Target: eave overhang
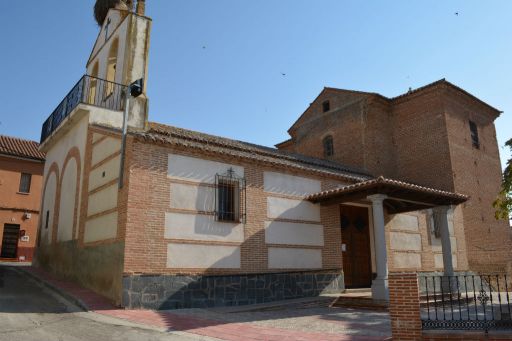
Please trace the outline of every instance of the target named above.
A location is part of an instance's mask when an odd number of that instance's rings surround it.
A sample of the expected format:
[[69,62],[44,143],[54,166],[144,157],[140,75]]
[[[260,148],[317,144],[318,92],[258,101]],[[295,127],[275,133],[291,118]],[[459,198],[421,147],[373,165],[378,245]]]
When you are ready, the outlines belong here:
[[436,189],[417,185],[405,182],[385,178],[381,176],[377,178],[338,188],[309,195],[306,199],[314,203],[319,203],[323,205],[337,204],[365,200],[371,195],[380,194],[387,195],[384,204],[389,214],[401,213],[432,208],[438,206],[445,206],[458,205],[466,201],[470,198],[465,195]]

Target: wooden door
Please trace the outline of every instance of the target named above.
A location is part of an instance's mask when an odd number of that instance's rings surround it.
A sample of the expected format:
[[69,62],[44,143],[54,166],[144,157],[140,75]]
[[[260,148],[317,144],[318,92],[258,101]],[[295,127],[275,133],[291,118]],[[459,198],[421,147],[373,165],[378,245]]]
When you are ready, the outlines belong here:
[[5,224],[3,234],[2,241],[2,245],[0,254],[0,258],[16,258],[17,253],[18,241],[20,233],[20,225],[9,224]]
[[340,205],[340,220],[342,240],[342,244],[345,244],[345,251],[342,253],[345,284],[347,288],[353,288],[370,287],[372,279],[371,262],[370,235],[368,212],[368,208],[355,206]]

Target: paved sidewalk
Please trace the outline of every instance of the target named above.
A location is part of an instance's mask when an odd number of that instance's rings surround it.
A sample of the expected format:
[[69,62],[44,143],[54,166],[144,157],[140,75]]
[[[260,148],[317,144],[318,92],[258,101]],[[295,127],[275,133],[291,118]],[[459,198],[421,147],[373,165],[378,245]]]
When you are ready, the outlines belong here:
[[309,305],[303,309],[296,307],[292,309],[280,308],[262,311],[238,311],[227,312],[221,308],[217,309],[188,309],[168,311],[134,310],[126,310],[115,307],[107,300],[101,296],[72,282],[59,280],[38,268],[30,267],[24,267],[24,271],[42,280],[49,286],[57,290],[85,309],[96,313],[137,323],[162,328],[169,331],[178,331],[223,340],[235,341],[244,340],[252,341],[259,340],[273,341],[292,340],[302,341],[311,340],[340,341],[350,340],[359,341],[373,341],[390,340],[390,331],[389,318],[386,312],[378,312],[345,308],[312,307]]

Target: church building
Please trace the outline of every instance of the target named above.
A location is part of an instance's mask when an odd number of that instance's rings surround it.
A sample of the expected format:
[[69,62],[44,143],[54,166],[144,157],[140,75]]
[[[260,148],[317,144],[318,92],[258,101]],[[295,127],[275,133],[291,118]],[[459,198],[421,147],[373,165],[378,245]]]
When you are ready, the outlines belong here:
[[511,262],[511,233],[507,222],[494,220],[492,202],[500,189],[501,169],[494,122],[501,112],[444,79],[390,99],[376,93],[325,88],[289,129],[290,139],[272,148],[210,135],[150,121],[146,90],[151,21],[144,13],[145,2],[117,1],[117,5],[106,6],[114,1],[96,1],[96,17],[101,27],[82,77],[43,124],[40,150],[46,154],[40,224],[35,263],[62,277],[76,281],[125,307],[163,309],[241,305],[343,292],[347,288],[371,288],[373,299],[386,301],[389,297],[387,281],[389,271],[443,272],[448,275],[485,270],[504,271]]

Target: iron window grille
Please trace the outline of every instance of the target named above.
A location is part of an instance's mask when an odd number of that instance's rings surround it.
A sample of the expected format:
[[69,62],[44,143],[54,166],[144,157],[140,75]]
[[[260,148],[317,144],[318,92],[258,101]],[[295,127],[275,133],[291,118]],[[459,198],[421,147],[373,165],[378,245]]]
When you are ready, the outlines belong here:
[[215,178],[215,217],[217,221],[245,223],[246,215],[246,183],[245,178],[239,177],[236,175],[234,170],[231,167],[226,174],[217,174]]
[[471,134],[471,139],[473,147],[479,149],[480,145],[479,141],[478,128],[475,122],[471,121],[469,121],[469,125]]
[[30,193],[31,181],[31,174],[27,173],[21,173],[20,183],[19,188],[19,192],[22,193]]

